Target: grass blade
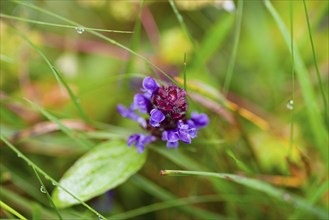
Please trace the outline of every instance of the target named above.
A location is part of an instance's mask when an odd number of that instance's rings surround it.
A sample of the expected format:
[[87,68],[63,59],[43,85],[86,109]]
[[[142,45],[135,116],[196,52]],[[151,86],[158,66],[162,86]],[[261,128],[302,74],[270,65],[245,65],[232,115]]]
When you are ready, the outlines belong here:
[[321,116],[319,110],[315,97],[314,91],[312,87],[308,72],[298,51],[296,47],[294,51],[291,51],[290,42],[291,38],[281,18],[269,0],[265,0],[265,5],[267,9],[274,19],[279,28],[284,40],[286,43],[291,53],[294,53],[294,63],[297,74],[303,97],[304,98],[309,122],[315,141],[315,143],[324,159],[327,164],[329,160],[328,149],[328,135]]
[[173,10],[179,22],[179,23],[184,31],[186,35],[192,44],[195,46],[195,43],[191,34],[186,25],[182,16],[179,12],[175,5],[174,1],[173,0],[169,0],[169,3]]
[[221,179],[224,179],[240,184],[258,191],[264,192],[270,196],[286,203],[294,205],[295,207],[299,209],[315,215],[322,219],[327,219],[328,216],[326,211],[314,206],[308,202],[300,198],[291,195],[268,184],[258,180],[241,176],[231,174],[221,173],[205,172],[195,171],[173,170],[162,170],[160,174],[163,176],[196,176],[213,177]]
[[229,63],[228,67],[224,84],[223,89],[223,94],[226,95],[229,89],[231,81],[233,74],[234,66],[236,59],[239,42],[240,36],[241,25],[242,21],[243,9],[243,0],[238,0],[238,9],[236,18],[235,31],[235,35],[233,49]]
[[5,144],[23,160],[30,166],[34,169],[39,173],[41,174],[47,179],[70,195],[78,201],[85,207],[90,211],[99,217],[99,218],[106,219],[104,216],[99,213],[94,209],[86,203],[81,200],[60,184],[53,178],[48,175],[48,174],[35,164],[23,154],[13,145],[4,137],[1,134],[0,138]]
[[303,2],[305,13],[306,18],[307,22],[309,35],[311,44],[313,59],[317,75],[318,81],[320,88],[321,93],[326,115],[328,112],[327,100],[322,83],[321,77],[317,61],[316,57],[315,48],[313,40],[312,32],[307,9],[306,2],[307,1],[303,0]]
[[0,199],[0,207],[4,209],[5,210],[6,210],[17,217],[22,220],[27,220],[27,218],[26,218],[19,213],[14,209],[12,208],[8,205],[2,201]]
[[51,114],[36,104],[31,101],[27,99],[25,100],[30,103],[34,109],[35,109],[41,113],[43,115],[49,120],[55,123],[60,129],[62,131],[86,149],[89,149],[93,147],[94,145],[93,143],[86,138],[83,134],[75,132],[64,125],[61,121]]
[[[19,17],[9,15],[0,13],[0,17],[1,17],[14,20],[31,23],[33,24],[37,24],[49,26],[56,27],[67,28],[74,29],[78,28],[76,26],[59,24],[46,22],[35,20]],[[90,30],[102,32],[119,33],[130,34],[134,32],[129,31],[111,30],[104,29],[92,28],[90,28],[86,27],[83,29],[88,30]]]
[[[111,216],[111,218],[116,219],[128,219],[133,218],[137,216],[143,215],[148,213],[170,208],[189,205],[201,203],[205,203],[222,201],[224,199],[219,197],[221,196],[219,195],[209,195],[207,196],[196,196],[171,200],[153,204],[139,208],[131,210],[128,211],[124,213]],[[201,217],[205,218],[205,215]]]
[[40,183],[42,188],[40,189],[43,189],[45,192],[48,200],[54,209],[56,213],[60,220],[62,220],[63,219],[52,199],[50,195],[43,182],[38,173],[35,169],[36,168],[32,167],[34,172],[35,172],[35,174],[37,178]]
[[[138,57],[160,72],[169,79],[172,83],[177,84],[173,78],[165,72],[159,67],[151,62],[150,60],[134,51],[127,47],[110,38],[107,37],[95,31],[88,29],[85,31],[88,32],[106,41],[107,42],[117,46],[125,50]],[[85,27],[71,20],[54,13],[36,6],[25,2],[14,0],[12,0],[14,3],[28,7],[38,11],[49,15],[57,18],[58,19],[68,23],[69,24],[74,25],[74,26],[83,28]]]
[[[176,196],[170,192],[169,192],[162,188],[158,185],[143,177],[139,175],[136,175],[131,179],[133,183],[141,188],[145,191],[154,196],[162,200],[172,200],[176,199]],[[222,219],[223,217],[215,213],[200,209],[195,207],[192,208],[188,206],[187,207],[183,207],[179,208],[181,209],[185,212],[190,214],[200,219],[205,219],[203,218],[210,219]]]
[[62,75],[54,66],[46,56],[41,50],[41,49],[31,42],[26,36],[15,29],[17,34],[31,46],[31,47],[35,49],[44,60],[47,64],[53,73],[59,85],[61,86],[63,85],[67,91],[73,103],[77,109],[82,119],[87,122],[90,122],[90,120],[85,113],[80,105],[78,100],[79,100],[73,92],[72,90],[66,82]]

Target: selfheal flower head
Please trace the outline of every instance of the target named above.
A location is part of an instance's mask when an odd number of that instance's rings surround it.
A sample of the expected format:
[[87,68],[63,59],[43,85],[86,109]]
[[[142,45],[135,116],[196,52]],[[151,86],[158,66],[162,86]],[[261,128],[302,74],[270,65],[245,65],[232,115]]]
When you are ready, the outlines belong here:
[[[146,145],[158,139],[165,141],[167,148],[177,148],[179,144],[179,141],[189,144],[191,144],[192,139],[196,137],[198,130],[208,125],[209,119],[207,115],[202,113],[198,114],[193,112],[190,119],[186,118],[186,115],[188,107],[186,99],[186,91],[183,89],[175,85],[161,86],[151,77],[146,77],[143,81],[141,91],[143,92],[135,95],[130,108],[127,108],[121,105],[117,107],[118,111],[122,116],[136,121],[146,130],[151,133],[151,135],[139,134],[133,134],[128,139],[128,146],[135,145],[139,153],[143,152]],[[146,118],[139,115],[136,111],[142,114],[147,115]]]
[[167,117],[177,121],[184,118],[187,110],[186,93],[184,89],[180,88],[175,85],[171,85],[167,87],[162,86],[155,92],[153,94],[151,98],[152,103],[155,107],[163,112],[166,116]]

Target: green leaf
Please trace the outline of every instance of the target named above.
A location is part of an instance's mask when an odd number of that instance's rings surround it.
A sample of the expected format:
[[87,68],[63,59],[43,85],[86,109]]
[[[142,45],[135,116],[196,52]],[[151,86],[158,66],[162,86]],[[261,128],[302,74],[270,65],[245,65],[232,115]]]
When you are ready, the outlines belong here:
[[[88,200],[105,192],[115,187],[124,182],[141,168],[145,161],[147,152],[143,152],[142,154],[138,154],[135,148],[129,148],[126,143],[120,140],[111,140],[113,141],[103,143],[92,149],[78,160],[75,163],[64,175],[60,181],[60,184],[81,200],[84,201]],[[78,201],[63,190],[57,187],[54,191],[52,197],[54,202],[57,207],[62,208],[70,206],[80,202]]]

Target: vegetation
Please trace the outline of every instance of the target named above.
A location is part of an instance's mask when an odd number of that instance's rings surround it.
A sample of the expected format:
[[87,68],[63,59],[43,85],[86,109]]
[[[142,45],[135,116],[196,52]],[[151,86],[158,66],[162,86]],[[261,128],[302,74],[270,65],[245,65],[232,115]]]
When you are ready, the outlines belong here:
[[[0,143],[1,157],[0,216],[4,218],[25,219],[329,219],[328,142],[329,115],[328,110],[328,66],[329,54],[328,31],[329,1],[246,1],[240,0],[170,1],[29,1],[3,0],[1,4],[1,43],[0,54],[1,70],[0,93],[1,139]],[[147,103],[142,119],[130,112],[142,107],[129,107],[140,90],[146,77],[152,92],[147,100],[158,108],[153,114]],[[175,98],[185,100],[185,90],[187,103],[168,100],[168,104],[163,104],[173,91]],[[156,103],[154,92],[160,85],[166,95],[159,95]],[[179,106],[180,114],[167,109],[170,104]],[[158,135],[157,139],[138,141],[148,135]],[[128,147],[128,139],[136,145],[143,143],[142,148]],[[158,87],[149,77],[156,80]]]

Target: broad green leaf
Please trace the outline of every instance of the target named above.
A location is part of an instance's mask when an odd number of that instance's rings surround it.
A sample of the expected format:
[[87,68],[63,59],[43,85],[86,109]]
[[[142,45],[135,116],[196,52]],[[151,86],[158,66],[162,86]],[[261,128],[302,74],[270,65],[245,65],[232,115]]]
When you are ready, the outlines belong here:
[[[111,189],[126,181],[129,177],[138,171],[144,163],[146,158],[146,151],[139,155],[136,150],[137,149],[127,147],[126,143],[120,140],[111,140],[113,141],[103,143],[92,149],[78,160],[75,163],[63,176],[59,183],[77,197],[83,201],[86,201]],[[80,202],[61,189],[57,187],[54,191],[52,197],[56,206],[62,208],[70,206]]]

